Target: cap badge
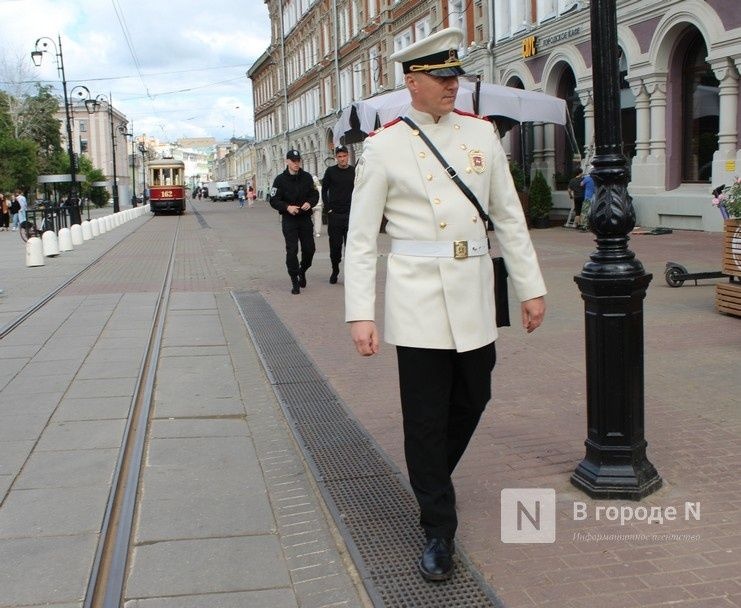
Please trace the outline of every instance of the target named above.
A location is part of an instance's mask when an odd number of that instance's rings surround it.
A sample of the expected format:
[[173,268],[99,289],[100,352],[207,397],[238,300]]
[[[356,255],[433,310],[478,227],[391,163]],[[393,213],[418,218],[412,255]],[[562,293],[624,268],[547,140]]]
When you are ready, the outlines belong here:
[[468,155],[470,160],[470,163],[474,171],[478,174],[480,174],[484,172],[486,168],[485,161],[483,153],[479,150],[471,150]]

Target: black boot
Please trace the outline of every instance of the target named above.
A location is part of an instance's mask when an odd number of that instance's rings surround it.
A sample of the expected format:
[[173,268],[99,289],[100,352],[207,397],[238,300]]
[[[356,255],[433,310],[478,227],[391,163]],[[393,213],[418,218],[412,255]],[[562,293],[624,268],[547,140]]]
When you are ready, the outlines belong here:
[[303,288],[306,287],[307,283],[306,278],[306,270],[302,269],[299,273],[298,278],[299,286]]
[[292,276],[291,278],[292,284],[292,288],[291,293],[294,294],[300,294],[300,286],[299,277],[297,276]]
[[441,581],[446,580],[452,577],[454,568],[453,558],[454,550],[454,543],[453,539],[434,537],[428,540],[419,562],[420,571],[422,575],[426,580],[435,581]]
[[329,283],[332,284],[336,284],[338,279],[339,271],[339,265],[333,263],[332,268],[332,272],[329,279]]

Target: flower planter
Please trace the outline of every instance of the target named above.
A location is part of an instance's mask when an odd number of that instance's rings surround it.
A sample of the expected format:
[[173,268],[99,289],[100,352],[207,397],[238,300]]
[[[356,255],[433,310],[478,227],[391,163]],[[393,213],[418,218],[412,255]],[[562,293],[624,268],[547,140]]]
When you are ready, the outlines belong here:
[[741,219],[734,218],[725,220],[722,270],[724,274],[739,278],[732,282],[716,285],[716,309],[720,312],[741,317]]
[[741,277],[741,218],[725,219],[724,226],[724,238],[722,272],[725,274]]

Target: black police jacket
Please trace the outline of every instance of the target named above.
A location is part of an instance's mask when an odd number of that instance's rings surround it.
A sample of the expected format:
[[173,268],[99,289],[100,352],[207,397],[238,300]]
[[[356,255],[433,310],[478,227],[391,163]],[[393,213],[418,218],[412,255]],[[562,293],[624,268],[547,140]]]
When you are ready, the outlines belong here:
[[[313,209],[317,204],[319,199],[319,193],[316,188],[312,176],[301,168],[296,175],[291,175],[287,168],[275,178],[270,194],[270,205],[282,215],[290,216],[286,210],[289,205],[302,206],[307,201]],[[311,214],[311,210],[301,210],[297,217]]]

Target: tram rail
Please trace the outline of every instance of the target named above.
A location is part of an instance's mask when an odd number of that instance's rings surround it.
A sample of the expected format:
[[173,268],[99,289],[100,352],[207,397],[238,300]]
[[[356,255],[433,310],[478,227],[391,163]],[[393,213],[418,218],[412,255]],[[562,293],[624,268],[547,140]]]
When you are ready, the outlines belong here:
[[180,225],[179,220],[172,241],[167,268],[159,294],[147,348],[138,377],[119,455],[95,557],[83,604],[84,608],[118,608],[122,603],[126,577],[126,568],[128,561],[142,464],[154,393],[154,385],[167,312]]
[[[133,529],[142,464],[153,399],[155,378],[169,300],[181,219],[178,218],[170,246],[166,269],[160,287],[146,350],[138,373],[108,498],[83,602],[84,608],[117,608],[122,605]],[[88,264],[64,280],[0,329],[0,341],[18,329],[35,314],[41,311],[63,291],[82,279],[108,256],[115,255],[117,248],[122,246],[135,230],[107,248]]]

